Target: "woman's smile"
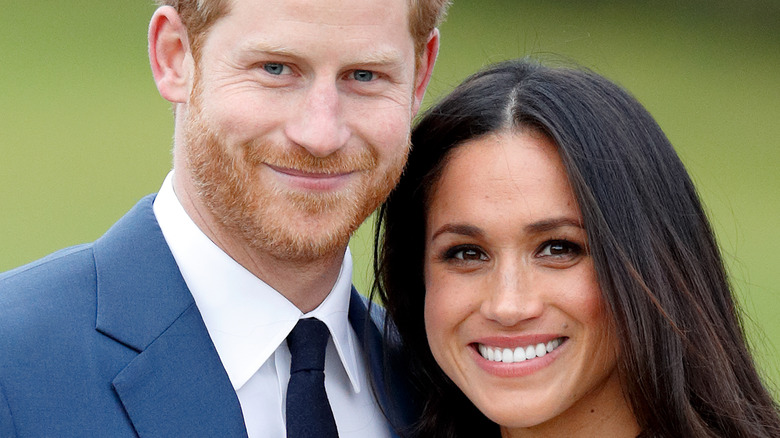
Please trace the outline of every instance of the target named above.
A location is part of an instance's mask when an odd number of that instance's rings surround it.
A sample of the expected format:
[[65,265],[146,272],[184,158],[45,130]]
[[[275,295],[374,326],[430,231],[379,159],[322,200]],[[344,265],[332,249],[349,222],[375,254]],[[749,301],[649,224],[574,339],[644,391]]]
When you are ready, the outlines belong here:
[[509,347],[492,346],[481,343],[473,344],[481,356],[489,361],[507,363],[509,364],[530,361],[537,358],[541,358],[552,352],[560,346],[567,338],[563,337],[559,337],[545,343],[538,343],[525,346]]

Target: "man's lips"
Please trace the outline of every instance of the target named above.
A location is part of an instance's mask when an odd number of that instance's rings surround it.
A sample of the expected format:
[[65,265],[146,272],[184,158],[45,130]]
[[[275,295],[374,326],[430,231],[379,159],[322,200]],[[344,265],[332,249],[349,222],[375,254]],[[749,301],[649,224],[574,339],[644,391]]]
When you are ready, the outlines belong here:
[[274,166],[274,165],[267,164],[267,166],[277,172],[294,177],[309,178],[322,179],[343,177],[354,172],[350,171],[342,171],[338,170],[332,171],[324,170],[326,171],[318,170],[302,170],[290,168]]
[[294,189],[309,191],[319,191],[324,192],[337,190],[344,186],[348,181],[356,172],[337,170],[332,171],[324,170],[304,170],[277,166],[265,164],[285,181],[283,182]]

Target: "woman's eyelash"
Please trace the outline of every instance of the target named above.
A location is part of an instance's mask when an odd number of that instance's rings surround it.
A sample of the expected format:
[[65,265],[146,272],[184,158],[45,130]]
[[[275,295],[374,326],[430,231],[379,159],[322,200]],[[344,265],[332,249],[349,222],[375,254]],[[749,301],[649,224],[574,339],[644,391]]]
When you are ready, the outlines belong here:
[[[581,255],[585,252],[584,246],[567,239],[562,238],[546,240],[540,245],[535,252],[535,257],[553,260],[573,259]],[[462,244],[447,248],[440,253],[439,259],[448,262],[465,263],[482,261],[486,261],[490,259],[487,253],[482,247],[472,244]]]
[[553,239],[545,242],[540,246],[537,252],[538,256],[555,257],[570,255],[578,255],[583,253],[583,246],[577,243],[564,239]]
[[473,245],[459,245],[446,249],[442,255],[442,260],[455,260],[459,261],[482,260],[487,258],[486,254],[479,246]]

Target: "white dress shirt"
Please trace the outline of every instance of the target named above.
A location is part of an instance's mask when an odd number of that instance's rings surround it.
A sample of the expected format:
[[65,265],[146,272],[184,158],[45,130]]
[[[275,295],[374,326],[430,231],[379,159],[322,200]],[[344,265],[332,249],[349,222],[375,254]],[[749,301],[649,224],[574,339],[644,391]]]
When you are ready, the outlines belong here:
[[385,420],[373,396],[365,361],[355,333],[348,321],[348,310],[351,288],[352,260],[347,248],[338,279],[326,299],[314,310],[305,314],[283,296],[236,262],[209,239],[189,217],[174,193],[171,172],[166,178],[154,202],[154,213],[185,281],[192,294],[223,365],[239,399],[249,438],[279,438],[285,436],[285,401],[290,365],[290,355],[285,339],[300,318],[315,317],[326,323],[331,335],[326,351],[325,376],[326,390],[341,437],[389,437],[389,431]]

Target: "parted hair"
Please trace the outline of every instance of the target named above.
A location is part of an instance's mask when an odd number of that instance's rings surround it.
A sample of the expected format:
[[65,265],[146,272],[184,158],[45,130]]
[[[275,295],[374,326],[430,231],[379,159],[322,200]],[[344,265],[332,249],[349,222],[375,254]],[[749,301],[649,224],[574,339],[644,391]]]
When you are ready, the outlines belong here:
[[371,294],[383,302],[397,331],[386,336],[400,336],[426,410],[418,426],[419,437],[459,437],[498,434],[497,426],[479,413],[436,364],[427,343],[423,314],[425,295],[423,271],[426,207],[451,151],[465,142],[492,133],[531,129],[545,134],[556,144],[581,211],[602,296],[619,343],[617,367],[625,393],[645,437],[780,437],[778,406],[762,382],[746,343],[740,315],[714,235],[693,183],[665,134],[641,104],[624,89],[595,73],[576,68],[551,68],[527,59],[496,64],[474,75],[426,112],[413,131],[409,162],[398,186],[380,208],[375,238],[375,284]]
[[[158,6],[172,6],[179,14],[187,30],[191,48],[196,57],[211,25],[229,12],[232,0],[156,0]],[[445,16],[451,0],[407,0],[410,6],[409,15],[409,30],[415,42],[415,51],[419,57],[422,53],[424,46],[431,31],[439,25]]]

